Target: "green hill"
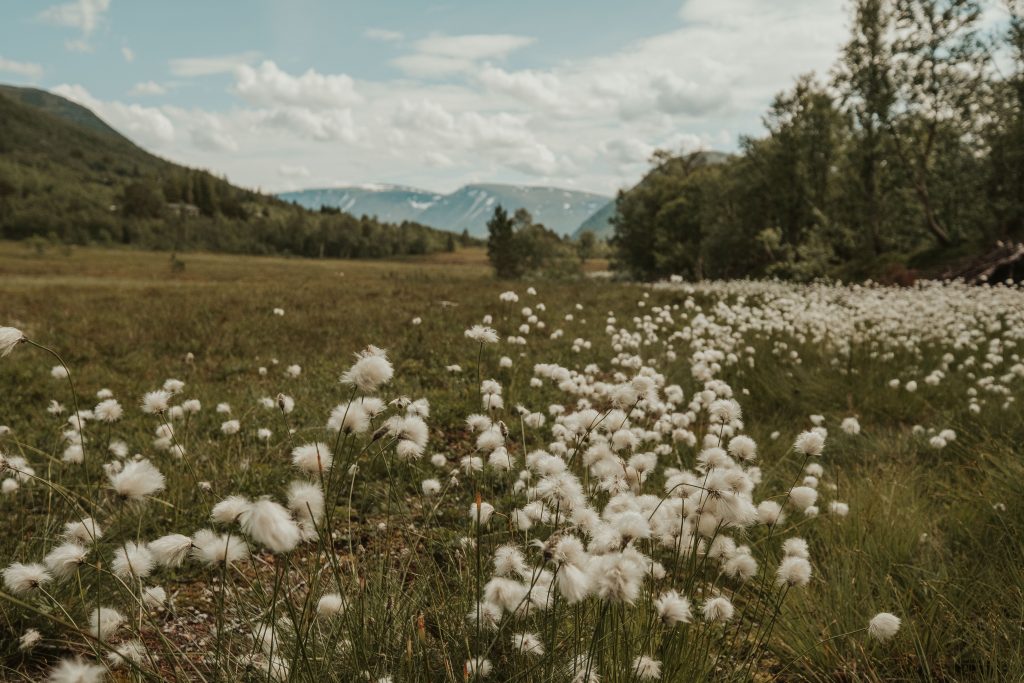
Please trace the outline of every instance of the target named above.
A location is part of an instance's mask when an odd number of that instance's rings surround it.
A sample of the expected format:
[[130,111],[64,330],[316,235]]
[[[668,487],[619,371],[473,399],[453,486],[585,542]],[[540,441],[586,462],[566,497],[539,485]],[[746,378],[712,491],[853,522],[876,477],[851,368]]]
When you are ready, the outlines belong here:
[[206,171],[180,166],[147,152],[122,136],[88,109],[56,95],[36,89],[0,86],[0,238],[17,240],[33,238],[76,244],[122,244],[161,249],[201,249],[242,253],[268,253],[340,257],[381,257],[437,251],[455,247],[449,235],[409,221],[396,226],[366,217],[358,218],[337,211],[313,212],[274,197],[238,187]]

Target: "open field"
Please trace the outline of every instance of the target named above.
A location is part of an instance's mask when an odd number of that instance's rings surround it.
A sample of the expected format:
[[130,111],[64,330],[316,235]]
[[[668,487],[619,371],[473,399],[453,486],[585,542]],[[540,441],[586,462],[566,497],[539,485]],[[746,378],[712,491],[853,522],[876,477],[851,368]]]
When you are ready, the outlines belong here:
[[[0,323],[57,352],[70,371],[75,393],[48,351],[20,342],[0,362],[1,481],[0,680],[42,680],[54,666],[109,680],[478,681],[800,680],[805,681],[1024,681],[1024,529],[1023,290],[923,286],[913,290],[748,283],[644,286],[599,280],[505,283],[494,280],[478,254],[459,252],[400,262],[330,261],[183,254],[175,267],[168,254],[90,249],[38,255],[18,245],[0,244]],[[902,620],[896,634],[867,624],[879,612]],[[474,324],[495,328],[496,343],[466,337]],[[373,352],[352,363],[370,344],[387,350],[387,362]]]

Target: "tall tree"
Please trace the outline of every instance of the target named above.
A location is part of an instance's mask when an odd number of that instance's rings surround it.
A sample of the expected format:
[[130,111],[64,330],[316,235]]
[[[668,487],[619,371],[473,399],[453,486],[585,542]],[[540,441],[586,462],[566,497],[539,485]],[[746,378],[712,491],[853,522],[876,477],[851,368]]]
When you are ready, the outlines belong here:
[[976,110],[984,81],[987,54],[978,38],[977,25],[982,12],[978,0],[896,0],[892,75],[898,104],[886,121],[886,128],[892,136],[896,153],[906,167],[924,218],[925,227],[940,244],[948,247],[956,238],[940,211],[936,187],[940,168],[937,162],[943,147],[952,147],[969,141],[979,119]]
[[499,203],[487,225],[488,232],[487,249],[488,257],[499,278],[514,278],[519,276],[519,268],[515,245],[513,220],[508,216],[507,212]]
[[854,216],[863,226],[870,250],[876,256],[886,249],[882,233],[883,207],[881,179],[886,163],[886,124],[892,117],[895,96],[892,72],[892,55],[889,40],[893,22],[893,15],[889,0],[855,0],[850,39],[843,48],[835,75],[835,83],[842,96],[842,106],[852,116],[855,126],[852,134],[854,139],[849,151],[856,174],[857,203],[853,211]]

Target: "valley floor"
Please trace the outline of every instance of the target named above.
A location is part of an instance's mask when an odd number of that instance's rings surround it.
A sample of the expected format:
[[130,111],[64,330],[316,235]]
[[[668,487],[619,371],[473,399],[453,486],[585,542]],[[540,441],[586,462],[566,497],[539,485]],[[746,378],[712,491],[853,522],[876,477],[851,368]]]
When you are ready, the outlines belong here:
[[[509,283],[494,280],[480,249],[397,261],[326,261],[91,249],[28,251],[23,245],[0,243],[0,322],[57,351],[72,373],[80,409],[92,409],[102,388],[121,401],[124,418],[105,425],[94,416],[85,424],[84,463],[73,464],[67,450],[81,435],[66,426],[75,400],[47,353],[21,343],[0,364],[0,452],[24,458],[36,473],[0,495],[0,566],[38,562],[59,543],[65,523],[88,509],[105,527],[95,566],[88,560],[44,594],[0,590],[0,680],[36,680],[70,652],[110,664],[112,680],[357,680],[396,680],[586,681],[593,668],[605,683],[644,680],[649,655],[663,680],[950,681],[1024,680],[1024,458],[1024,414],[1017,398],[1024,394],[1022,290],[869,290],[727,284],[644,286],[595,280]],[[311,479],[327,493],[326,511],[299,550],[275,554],[265,536],[247,534],[253,556],[235,565],[206,566],[191,557],[179,568],[158,567],[113,586],[108,568],[126,544],[178,533],[193,537],[194,556],[213,504],[231,494],[281,499],[295,476],[295,449],[312,442],[328,442],[338,477]],[[415,424],[374,433],[385,421],[373,416],[350,436],[323,428],[333,410],[357,394],[338,378],[370,344],[387,349],[395,378],[377,388],[382,399],[425,399],[429,404],[392,403],[386,414],[427,424],[425,453],[401,456],[394,443],[420,440]],[[585,540],[588,562],[644,558],[647,575],[630,600],[613,601],[597,575],[578,601],[553,577],[570,571],[572,551],[557,539],[575,533]],[[684,471],[710,477],[709,459],[739,477],[740,498],[758,508],[742,524],[721,511],[718,527],[700,528],[700,514],[714,506]],[[105,448],[117,440],[154,463],[166,478],[165,487],[132,503],[114,494],[111,476],[132,461]],[[552,589],[523,614],[513,602],[494,633],[473,623],[501,586],[515,593],[530,573]],[[139,400],[171,377],[185,382],[178,399],[199,399],[201,411],[144,415]],[[116,636],[86,637],[93,592],[127,615]],[[782,539],[805,538],[811,575],[775,590],[778,566],[791,556]],[[665,543],[657,524],[673,507],[689,538],[705,535],[699,553]],[[568,519],[561,495],[536,492],[567,470],[573,510],[593,508],[603,521]],[[656,600],[674,589],[689,601],[693,614],[673,627]],[[884,641],[867,634],[868,621],[884,611],[903,621],[895,637]],[[143,583],[163,586],[171,600],[145,616],[138,602]],[[511,544],[535,570],[503,568],[495,555]],[[803,432],[825,435],[824,453],[803,452],[790,446]],[[706,606],[717,596],[731,601],[737,618],[718,623]],[[137,642],[147,653],[128,665],[106,651]],[[465,334],[476,324],[496,327],[498,343],[479,343]],[[542,644],[533,654],[508,640],[526,629]],[[741,458],[740,434],[756,442],[758,461]],[[739,565],[745,552],[756,559],[754,577],[744,583]],[[466,521],[486,503],[495,505],[489,525]],[[783,506],[785,517],[766,524],[766,500]],[[333,623],[321,594],[344,602]],[[28,628],[42,634],[35,648],[18,647]],[[613,547],[597,550],[599,531],[617,534]],[[469,425],[498,395],[504,407]],[[659,398],[644,399],[646,366]],[[667,482],[686,480],[692,492],[676,494]],[[615,398],[639,386],[635,403]],[[601,419],[578,429],[590,409]]]

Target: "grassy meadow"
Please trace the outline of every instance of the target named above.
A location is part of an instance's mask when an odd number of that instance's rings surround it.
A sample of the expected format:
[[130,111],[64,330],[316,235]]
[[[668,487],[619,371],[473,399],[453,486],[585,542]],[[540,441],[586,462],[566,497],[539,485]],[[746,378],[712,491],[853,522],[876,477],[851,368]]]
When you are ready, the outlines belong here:
[[[926,287],[910,290],[745,283],[637,285],[604,280],[499,282],[476,251],[399,261],[332,261],[182,254],[90,249],[43,253],[0,243],[0,324],[17,328],[33,343],[19,343],[0,361],[1,567],[7,568],[0,591],[0,680],[407,681],[1024,681],[1024,557],[1022,361],[1024,294],[1019,288]],[[879,612],[899,617],[899,631],[867,626]],[[330,457],[311,469],[304,445],[320,443]],[[389,376],[375,352],[354,357],[370,345],[386,349]],[[69,368],[74,394],[55,357],[34,343],[53,349]],[[248,498],[235,508],[213,507],[234,494]],[[168,386],[143,412],[143,395]],[[131,469],[145,459],[163,476]],[[97,406],[112,397],[124,415]],[[103,534],[81,533],[88,517]]]

